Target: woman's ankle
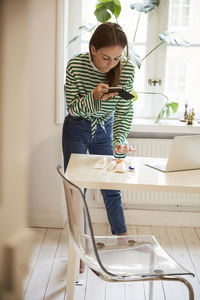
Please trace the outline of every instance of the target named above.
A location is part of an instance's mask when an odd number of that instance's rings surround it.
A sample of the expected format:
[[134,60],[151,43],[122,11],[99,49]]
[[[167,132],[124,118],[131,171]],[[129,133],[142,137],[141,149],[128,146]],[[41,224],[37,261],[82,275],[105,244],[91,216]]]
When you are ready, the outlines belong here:
[[83,274],[81,273],[83,273],[85,269],[85,265],[83,261],[81,259],[80,262],[79,273]]
[[118,234],[116,235],[121,236],[128,235],[128,233],[126,232],[124,233]]

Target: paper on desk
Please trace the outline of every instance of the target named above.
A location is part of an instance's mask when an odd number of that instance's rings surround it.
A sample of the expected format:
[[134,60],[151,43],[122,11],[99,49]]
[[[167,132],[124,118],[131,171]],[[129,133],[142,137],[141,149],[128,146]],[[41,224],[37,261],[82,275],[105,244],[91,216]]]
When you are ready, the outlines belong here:
[[119,173],[124,173],[128,171],[132,171],[134,170],[133,163],[129,161],[130,159],[127,162],[127,159],[119,159],[113,158],[111,161],[107,162],[107,158],[106,157],[102,157],[104,158],[101,158],[95,163],[94,168],[101,169],[105,169],[105,168],[109,171],[111,171]]
[[100,159],[95,163],[94,168],[100,169],[104,169],[105,168],[107,163],[107,159],[104,157]]
[[116,168],[113,170],[116,172],[123,173],[127,171],[127,167],[126,167],[124,159],[120,159],[117,163]]
[[117,164],[117,159],[113,159],[108,163],[107,168],[107,170],[111,171],[115,169]]

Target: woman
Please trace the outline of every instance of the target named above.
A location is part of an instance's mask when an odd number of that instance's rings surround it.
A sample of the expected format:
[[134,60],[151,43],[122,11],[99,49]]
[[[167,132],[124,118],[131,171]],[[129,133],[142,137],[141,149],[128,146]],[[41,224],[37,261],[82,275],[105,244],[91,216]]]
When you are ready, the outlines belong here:
[[[128,58],[128,44],[126,36],[119,24],[107,22],[98,26],[91,38],[89,45],[89,53],[81,54],[70,60],[67,67],[66,74],[66,98],[68,114],[65,119],[63,127],[63,143],[64,169],[66,169],[71,153],[86,153],[104,155],[114,155],[117,157],[125,157],[128,152],[134,150],[127,143],[126,138],[130,130],[132,121],[133,113],[132,100],[125,100],[118,96],[116,92],[108,93],[108,87],[121,86],[127,91],[131,91],[134,77],[134,72],[133,65],[127,61],[123,61],[122,54],[126,47],[126,55]],[[120,191],[112,190],[101,190],[106,208],[111,230],[113,234],[127,234],[127,230],[124,217]]]

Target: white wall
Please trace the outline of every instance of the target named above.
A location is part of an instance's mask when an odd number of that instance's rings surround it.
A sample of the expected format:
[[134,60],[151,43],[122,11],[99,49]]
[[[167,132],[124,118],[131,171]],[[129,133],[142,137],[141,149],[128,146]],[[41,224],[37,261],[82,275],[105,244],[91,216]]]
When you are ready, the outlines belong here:
[[29,259],[31,252],[32,241],[33,235],[31,230],[27,228],[27,208],[28,188],[27,179],[29,163],[28,156],[28,113],[29,115],[28,91],[28,13],[27,0],[1,0],[0,3],[0,299],[8,300],[21,300],[22,279],[27,271]]
[[0,0],[0,7],[0,299],[8,300],[21,300],[22,279],[27,271],[33,240],[33,232],[27,225],[50,227],[63,227],[66,214],[66,210],[64,206],[64,194],[61,180],[57,174],[56,169],[57,163],[62,163],[61,139],[62,125],[55,125],[56,104],[55,93],[56,77],[55,73],[56,61],[56,5],[58,0],[16,0]]
[[29,217],[30,225],[34,226],[63,227],[66,214],[64,203],[64,197],[62,183],[56,172],[56,167],[57,163],[62,163],[61,137],[62,131],[62,125],[56,125],[55,120],[55,109],[56,105],[55,92],[55,84],[56,80],[55,76],[56,26],[56,0],[29,0],[30,4],[30,15],[29,19],[30,25],[29,31],[30,43],[29,72],[28,76],[29,80],[29,105],[30,109],[29,120],[30,169],[29,174]]

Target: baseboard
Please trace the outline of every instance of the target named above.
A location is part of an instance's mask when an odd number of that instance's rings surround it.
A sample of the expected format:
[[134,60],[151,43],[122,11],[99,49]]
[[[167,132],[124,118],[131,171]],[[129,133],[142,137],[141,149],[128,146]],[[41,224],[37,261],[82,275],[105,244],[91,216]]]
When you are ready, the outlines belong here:
[[[29,226],[32,227],[39,227],[58,228],[64,228],[64,227],[66,220],[66,213],[58,212],[46,211],[30,211],[29,214]],[[64,211],[66,212],[66,210]]]
[[[176,212],[166,211],[134,210],[128,209],[124,211],[127,225],[144,225],[165,226],[169,226],[190,227],[200,227],[200,212]],[[105,209],[101,208],[92,208],[90,210],[92,221],[96,223],[108,223],[108,221]]]
[[[200,227],[200,212],[185,212],[167,211],[145,210],[141,210],[125,209],[124,211],[127,225],[143,225],[166,226],[193,227]],[[62,228],[64,227],[66,220],[66,215],[59,212],[51,212],[31,211],[29,219],[29,226],[34,227]],[[104,208],[90,208],[90,212],[93,223],[108,223],[106,211]]]

